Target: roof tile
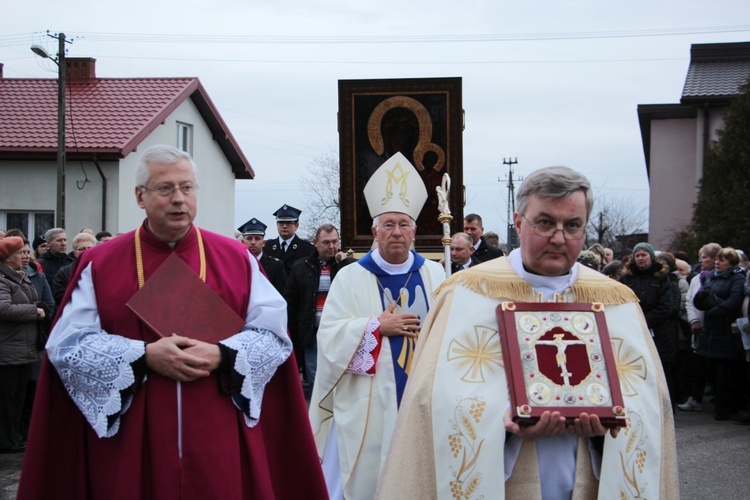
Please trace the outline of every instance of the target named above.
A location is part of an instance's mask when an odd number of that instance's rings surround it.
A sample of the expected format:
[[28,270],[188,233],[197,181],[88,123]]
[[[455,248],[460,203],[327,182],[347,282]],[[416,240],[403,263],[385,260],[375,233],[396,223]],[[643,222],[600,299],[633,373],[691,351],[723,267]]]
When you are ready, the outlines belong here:
[[[100,79],[83,83],[76,82],[68,84],[66,104],[66,148],[77,148],[81,150],[111,149],[120,150],[136,135],[141,132],[165,109],[178,103],[177,99],[190,87],[198,82],[196,78],[131,78],[127,79]],[[10,79],[0,78],[0,150],[19,149],[55,149],[57,145],[57,79]]]

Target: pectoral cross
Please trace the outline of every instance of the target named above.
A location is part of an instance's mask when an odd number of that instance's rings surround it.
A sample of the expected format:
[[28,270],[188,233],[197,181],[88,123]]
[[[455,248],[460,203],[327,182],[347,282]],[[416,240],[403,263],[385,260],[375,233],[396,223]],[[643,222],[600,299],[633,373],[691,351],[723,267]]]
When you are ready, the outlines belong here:
[[557,365],[561,370],[561,376],[564,382],[564,386],[571,387],[570,378],[573,373],[568,372],[566,363],[567,361],[567,357],[565,353],[566,349],[569,345],[582,344],[586,344],[580,340],[563,340],[564,334],[554,334],[554,341],[537,341],[536,344],[549,345],[554,345],[557,349],[556,359]]

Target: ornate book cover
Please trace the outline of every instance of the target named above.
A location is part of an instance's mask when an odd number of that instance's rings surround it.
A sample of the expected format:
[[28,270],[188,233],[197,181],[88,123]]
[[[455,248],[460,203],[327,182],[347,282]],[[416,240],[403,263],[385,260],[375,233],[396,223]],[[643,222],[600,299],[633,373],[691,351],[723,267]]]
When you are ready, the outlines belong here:
[[521,425],[530,425],[536,422],[544,411],[559,411],[570,422],[582,413],[596,414],[605,427],[625,427],[625,411],[602,303],[530,303],[504,302],[496,310],[506,374],[509,385],[513,420]]
[[131,297],[126,305],[157,334],[162,337],[169,336],[173,333],[214,344],[241,331],[246,322],[188,266],[176,253],[172,253],[146,281],[143,287]]

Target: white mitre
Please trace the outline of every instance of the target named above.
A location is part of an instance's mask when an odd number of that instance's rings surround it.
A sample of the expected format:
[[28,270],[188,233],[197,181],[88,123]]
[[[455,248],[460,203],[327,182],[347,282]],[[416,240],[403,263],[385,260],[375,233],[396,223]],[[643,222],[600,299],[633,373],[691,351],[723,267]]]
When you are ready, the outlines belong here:
[[392,156],[378,168],[368,181],[364,189],[364,194],[372,219],[383,213],[392,212],[403,213],[416,220],[427,199],[427,190],[416,168],[399,152]]

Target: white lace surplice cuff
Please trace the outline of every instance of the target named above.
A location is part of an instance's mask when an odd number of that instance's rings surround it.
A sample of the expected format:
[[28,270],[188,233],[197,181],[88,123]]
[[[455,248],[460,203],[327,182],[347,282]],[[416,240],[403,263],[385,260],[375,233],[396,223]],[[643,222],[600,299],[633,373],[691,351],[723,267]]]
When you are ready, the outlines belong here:
[[[119,428],[120,418],[127,410],[132,400],[132,394],[126,396],[122,401],[120,392],[132,386],[136,382],[131,364],[145,355],[145,342],[108,334],[105,331],[91,328],[84,328],[66,335],[50,354],[50,359],[71,398],[99,437],[110,437],[116,434]],[[118,416],[111,426],[108,425],[109,416]]]
[[291,341],[287,336],[281,337],[269,330],[258,329],[260,330],[246,330],[220,342],[227,347],[237,351],[234,370],[244,378],[240,394],[246,404],[235,404],[243,413],[247,427],[254,427],[258,422],[260,417],[262,400],[265,387],[272,377],[278,367],[289,358],[292,348]]
[[378,340],[374,334],[380,327],[379,319],[376,317],[370,319],[365,332],[355,354],[346,371],[350,373],[369,376],[373,376],[375,373],[366,373],[374,366],[375,362],[372,352],[378,345]]

